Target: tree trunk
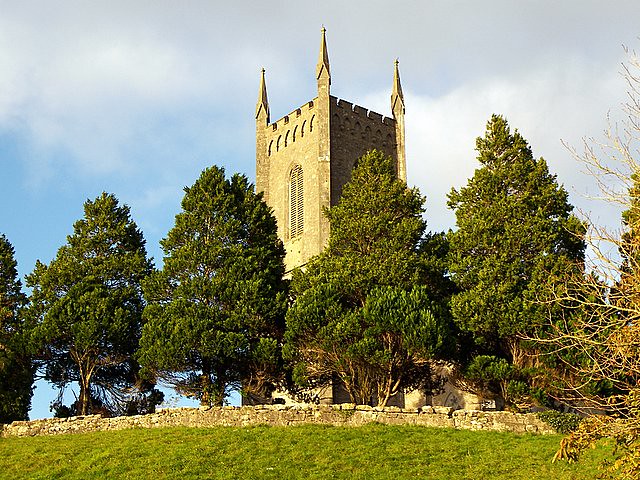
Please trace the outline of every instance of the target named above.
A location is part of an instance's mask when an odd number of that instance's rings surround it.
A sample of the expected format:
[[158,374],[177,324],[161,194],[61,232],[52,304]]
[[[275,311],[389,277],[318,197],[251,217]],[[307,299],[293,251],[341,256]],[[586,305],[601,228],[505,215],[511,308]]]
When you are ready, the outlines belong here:
[[218,375],[215,375],[215,380],[212,380],[211,373],[207,373],[203,372],[201,376],[201,389],[202,393],[200,402],[202,406],[223,406],[225,397],[227,382]]
[[211,397],[212,385],[211,378],[209,373],[203,372],[200,377],[201,398],[200,400],[201,406],[211,406]]
[[91,401],[90,382],[95,366],[89,361],[87,361],[88,355],[85,351],[82,355],[73,349],[70,352],[70,356],[76,364],[78,368],[79,377],[78,382],[80,391],[77,402],[76,413],[78,415],[87,415],[91,413]]
[[387,406],[388,402],[392,395],[393,387],[393,380],[390,373],[388,375],[384,382],[379,382],[377,390],[377,405],[383,407]]
[[226,382],[217,379],[212,383],[211,402],[211,406],[222,406],[224,405],[226,386]]
[[90,389],[89,376],[85,375],[84,376],[81,371],[81,376],[79,380],[79,384],[80,390],[78,401],[78,405],[76,409],[78,415],[89,415],[91,408],[91,398]]

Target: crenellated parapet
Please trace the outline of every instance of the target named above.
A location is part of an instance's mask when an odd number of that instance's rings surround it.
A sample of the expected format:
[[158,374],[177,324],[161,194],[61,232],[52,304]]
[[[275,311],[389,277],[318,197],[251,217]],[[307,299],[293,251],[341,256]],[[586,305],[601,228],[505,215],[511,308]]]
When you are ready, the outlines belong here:
[[300,107],[294,110],[288,114],[268,125],[268,127],[275,131],[276,130],[281,129],[285,126],[289,124],[292,119],[297,119],[314,109],[315,104],[313,99],[312,101],[307,102]]
[[[395,146],[395,135],[396,123],[393,118],[386,117],[378,113],[342,99],[331,97],[332,101],[332,109],[331,124],[332,132],[340,131],[356,138],[351,140],[347,138],[345,140],[358,142],[361,141],[367,142],[368,149],[377,148],[386,151],[388,147]],[[395,158],[395,151],[388,150],[389,155]]]
[[349,117],[356,116],[359,118],[366,118],[371,120],[375,123],[382,123],[388,126],[394,126],[395,122],[393,118],[383,116],[383,115],[343,99],[332,96],[331,98],[332,104],[339,108],[344,110],[345,116]]
[[[357,137],[381,149],[385,150],[387,146],[395,145],[395,135],[396,123],[394,119],[365,108],[348,101],[331,96],[330,101],[331,109],[330,126],[331,130],[339,129]],[[271,156],[289,146],[294,142],[313,132],[315,117],[314,100],[312,100],[265,127],[267,143],[267,155]],[[390,155],[395,156],[395,152],[390,152]]]
[[316,113],[315,103],[315,99],[308,102],[281,118],[265,127],[265,133],[267,149],[266,156],[271,156],[281,151],[295,142],[300,141],[311,133],[313,133]]

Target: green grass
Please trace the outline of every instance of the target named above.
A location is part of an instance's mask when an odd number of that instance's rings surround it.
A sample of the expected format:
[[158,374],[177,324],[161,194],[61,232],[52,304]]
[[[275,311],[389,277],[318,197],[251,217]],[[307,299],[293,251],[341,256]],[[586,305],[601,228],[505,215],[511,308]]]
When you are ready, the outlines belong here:
[[206,428],[181,428],[143,429],[45,437],[19,438],[0,438],[0,478],[19,479],[173,479],[350,479],[527,479],[594,479],[597,473],[596,463],[607,453],[603,447],[591,452],[578,464],[550,463],[561,436],[538,436],[491,432],[476,432],[418,427],[396,427],[375,424],[357,428],[320,426],[289,427]]

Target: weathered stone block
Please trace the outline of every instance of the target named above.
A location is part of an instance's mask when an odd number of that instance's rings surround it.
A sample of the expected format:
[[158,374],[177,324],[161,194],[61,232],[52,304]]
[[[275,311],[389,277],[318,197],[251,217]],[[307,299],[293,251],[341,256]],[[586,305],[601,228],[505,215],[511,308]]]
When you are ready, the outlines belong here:
[[439,414],[450,416],[451,416],[454,411],[455,410],[451,407],[441,406],[432,406],[434,413]]
[[373,407],[369,405],[357,405],[356,408],[357,411],[373,411]]

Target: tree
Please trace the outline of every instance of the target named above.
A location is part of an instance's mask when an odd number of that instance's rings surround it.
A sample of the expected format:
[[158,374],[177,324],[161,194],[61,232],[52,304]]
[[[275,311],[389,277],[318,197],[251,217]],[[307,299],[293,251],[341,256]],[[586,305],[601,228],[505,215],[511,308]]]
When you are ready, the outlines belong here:
[[244,394],[268,395],[279,367],[280,349],[286,303],[286,285],[284,281],[284,248],[277,236],[277,225],[270,209],[243,175],[236,174],[226,180],[224,170],[214,166],[203,171],[193,186],[186,188],[181,211],[176,217],[175,224],[161,244],[165,253],[164,266],[144,283],[144,292],[148,301],[139,358],[147,369],[177,387],[178,391],[198,398],[203,405],[221,405],[230,388],[242,387]]
[[359,159],[337,205],[326,211],[331,230],[327,248],[308,263],[304,272],[297,270],[292,278],[292,294],[294,302],[287,315],[287,328],[285,336],[285,351],[287,358],[294,366],[294,380],[304,388],[330,384],[334,377],[340,378],[354,403],[370,403],[373,397],[379,405],[386,405],[392,395],[413,387],[427,387],[433,377],[432,364],[444,351],[450,339],[443,278],[433,274],[439,268],[421,248],[426,243],[441,246],[437,236],[425,236],[426,224],[422,217],[424,199],[416,189],[408,189],[405,183],[397,179],[392,160],[380,152],[372,151]]
[[[142,325],[141,318],[144,305],[140,283],[153,269],[151,261],[147,257],[143,235],[131,218],[129,206],[120,204],[114,195],[103,193],[93,201],[87,200],[84,205],[84,218],[74,223],[74,231],[48,266],[38,261],[33,272],[26,277],[28,285],[32,290],[28,312],[34,324],[31,335],[34,349],[42,363],[45,378],[59,387],[61,394],[71,382],[78,382],[79,392],[76,404],[76,413],[84,415],[102,407],[120,414],[136,389],[138,366],[133,357],[138,345]],[[138,383],[138,387],[148,390],[151,386]]]
[[585,142],[583,153],[571,148],[573,155],[585,165],[588,172],[596,180],[601,192],[599,199],[611,205],[624,207],[621,229],[591,223],[587,238],[591,254],[588,259],[588,275],[575,275],[570,278],[565,289],[557,292],[553,299],[566,315],[560,320],[551,318],[552,334],[537,340],[561,353],[572,351],[582,352],[579,362],[573,361],[565,362],[565,395],[591,412],[596,411],[605,415],[592,415],[583,421],[576,430],[562,441],[555,459],[577,460],[582,452],[602,438],[613,439],[615,446],[613,462],[606,462],[609,476],[623,478],[638,478],[640,471],[640,260],[638,248],[640,240],[640,162],[637,145],[640,131],[640,60],[633,54],[622,72],[628,84],[628,101],[623,107],[625,117],[620,128],[616,125],[608,127],[605,142],[599,144],[594,141]]
[[546,321],[546,308],[537,301],[549,278],[561,278],[584,259],[583,225],[573,214],[567,193],[550,173],[544,159],[535,159],[525,139],[516,130],[512,134],[505,118],[493,114],[487,125],[485,136],[477,139],[476,146],[480,167],[464,188],[450,191],[448,205],[455,210],[458,229],[449,235],[450,247],[449,267],[459,291],[452,299],[452,315],[461,329],[470,333],[483,351],[503,357],[517,366],[525,366],[528,360],[521,336],[531,332]]
[[24,325],[20,313],[26,302],[26,297],[21,289],[21,283],[18,278],[17,263],[14,257],[14,248],[3,233],[0,237],[0,423],[9,423],[15,420],[27,420],[31,402],[34,374],[31,360],[27,354],[24,342]]

